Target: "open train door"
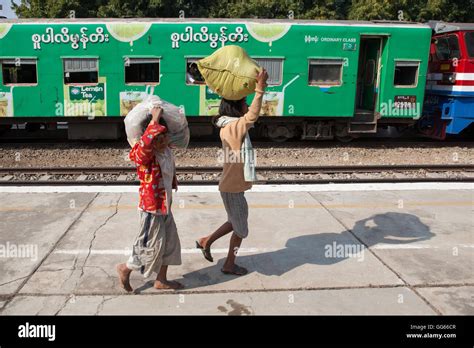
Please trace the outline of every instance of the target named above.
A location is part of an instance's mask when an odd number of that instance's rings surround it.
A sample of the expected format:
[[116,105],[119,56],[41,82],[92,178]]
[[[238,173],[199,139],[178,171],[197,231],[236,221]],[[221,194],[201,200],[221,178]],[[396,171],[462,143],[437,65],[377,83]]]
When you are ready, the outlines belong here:
[[380,79],[382,64],[382,53],[386,38],[386,35],[362,35],[360,40],[359,59],[359,66],[358,70],[355,114],[353,120],[350,124],[349,129],[349,134],[364,134],[377,132],[377,121],[380,116],[377,111],[377,104],[379,99],[380,89]]

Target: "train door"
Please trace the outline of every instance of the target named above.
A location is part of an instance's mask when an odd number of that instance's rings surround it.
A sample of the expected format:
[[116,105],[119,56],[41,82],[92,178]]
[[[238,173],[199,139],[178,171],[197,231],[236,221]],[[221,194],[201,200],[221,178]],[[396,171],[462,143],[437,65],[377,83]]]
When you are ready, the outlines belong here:
[[348,134],[377,133],[377,122],[379,115],[376,111],[378,98],[380,91],[379,91],[381,63],[381,56],[384,39],[382,36],[361,36],[359,59],[355,113],[349,125]]
[[382,37],[362,37],[360,45],[359,68],[357,83],[357,96],[356,107],[357,111],[368,111],[375,112],[379,91],[380,55],[381,57]]

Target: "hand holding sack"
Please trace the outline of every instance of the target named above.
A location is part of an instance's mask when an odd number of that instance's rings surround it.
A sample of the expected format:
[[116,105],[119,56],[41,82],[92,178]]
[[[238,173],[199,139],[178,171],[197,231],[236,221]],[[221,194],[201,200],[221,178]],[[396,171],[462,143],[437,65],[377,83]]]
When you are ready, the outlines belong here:
[[229,100],[239,100],[255,92],[256,84],[256,76],[262,70],[254,60],[250,58],[244,49],[239,46],[233,45],[228,45],[219,49],[211,55],[197,62],[198,68],[205,80],[207,85],[216,93],[222,97]]
[[142,102],[136,105],[127,115],[124,120],[128,143],[133,147],[135,143],[139,141],[150,121],[151,120],[149,116],[153,107],[161,107],[163,110],[162,118],[166,121],[171,146],[179,148],[187,148],[190,138],[190,134],[185,114],[182,109],[154,95],[150,95]]

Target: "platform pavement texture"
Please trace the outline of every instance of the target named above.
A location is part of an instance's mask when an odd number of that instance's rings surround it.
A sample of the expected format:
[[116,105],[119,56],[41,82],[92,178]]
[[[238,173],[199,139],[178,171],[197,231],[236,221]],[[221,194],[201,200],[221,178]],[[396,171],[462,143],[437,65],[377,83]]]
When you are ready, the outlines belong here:
[[250,274],[240,277],[225,275],[220,272],[226,254],[229,237],[224,237],[213,245],[214,263],[209,263],[195,247],[195,239],[211,232],[227,219],[219,193],[178,193],[174,195],[173,209],[181,240],[183,261],[182,266],[170,267],[169,277],[184,283],[185,289],[178,292],[153,289],[153,278],[144,279],[138,272],[132,273],[133,294],[128,294],[119,288],[115,265],[126,260],[138,228],[137,193],[0,193],[0,242],[3,252],[0,262],[0,310],[2,315],[44,314],[49,315],[100,314],[220,314],[224,315],[279,314],[389,314],[400,315],[473,314],[474,272],[474,237],[473,190],[450,191],[302,192],[248,192],[250,236],[243,243],[237,262],[248,269]]

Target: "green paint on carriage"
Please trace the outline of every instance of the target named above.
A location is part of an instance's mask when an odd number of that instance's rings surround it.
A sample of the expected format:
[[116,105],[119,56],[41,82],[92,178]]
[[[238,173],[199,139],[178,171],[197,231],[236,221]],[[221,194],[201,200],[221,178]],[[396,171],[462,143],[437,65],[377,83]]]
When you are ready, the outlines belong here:
[[[395,100],[412,97],[419,103],[423,103],[431,33],[431,29],[426,25],[394,23],[294,21],[224,20],[113,20],[85,19],[69,21],[25,20],[20,23],[8,22],[0,25],[0,59],[35,58],[37,66],[37,84],[8,86],[0,75],[0,91],[4,96],[2,102],[7,104],[0,110],[10,110],[14,117],[53,117],[66,115],[57,107],[67,99],[64,84],[64,58],[98,58],[98,79],[104,82],[104,115],[110,117],[121,116],[150,90],[176,105],[183,105],[189,117],[215,114],[216,97],[199,85],[186,84],[186,58],[207,56],[223,45],[235,44],[244,47],[252,57],[281,59],[281,79],[276,85],[269,86],[263,109],[265,115],[290,117],[298,116],[332,118],[353,117],[358,107],[359,98],[364,106],[373,99],[374,111],[381,112],[385,106],[398,105]],[[145,83],[125,84],[125,61],[129,58],[148,58],[159,59],[159,82],[154,84],[152,89]],[[340,84],[309,84],[309,62],[342,61]],[[372,68],[372,63],[361,65],[360,58],[363,40],[378,38],[382,44],[374,66],[378,88],[360,84],[364,77],[370,82],[369,72],[362,69]],[[416,86],[394,87],[396,61],[420,62]],[[381,117],[418,118],[419,114],[393,114],[388,112]],[[358,95],[358,91],[366,91],[363,96]],[[128,97],[132,94],[137,97],[133,100]]]

